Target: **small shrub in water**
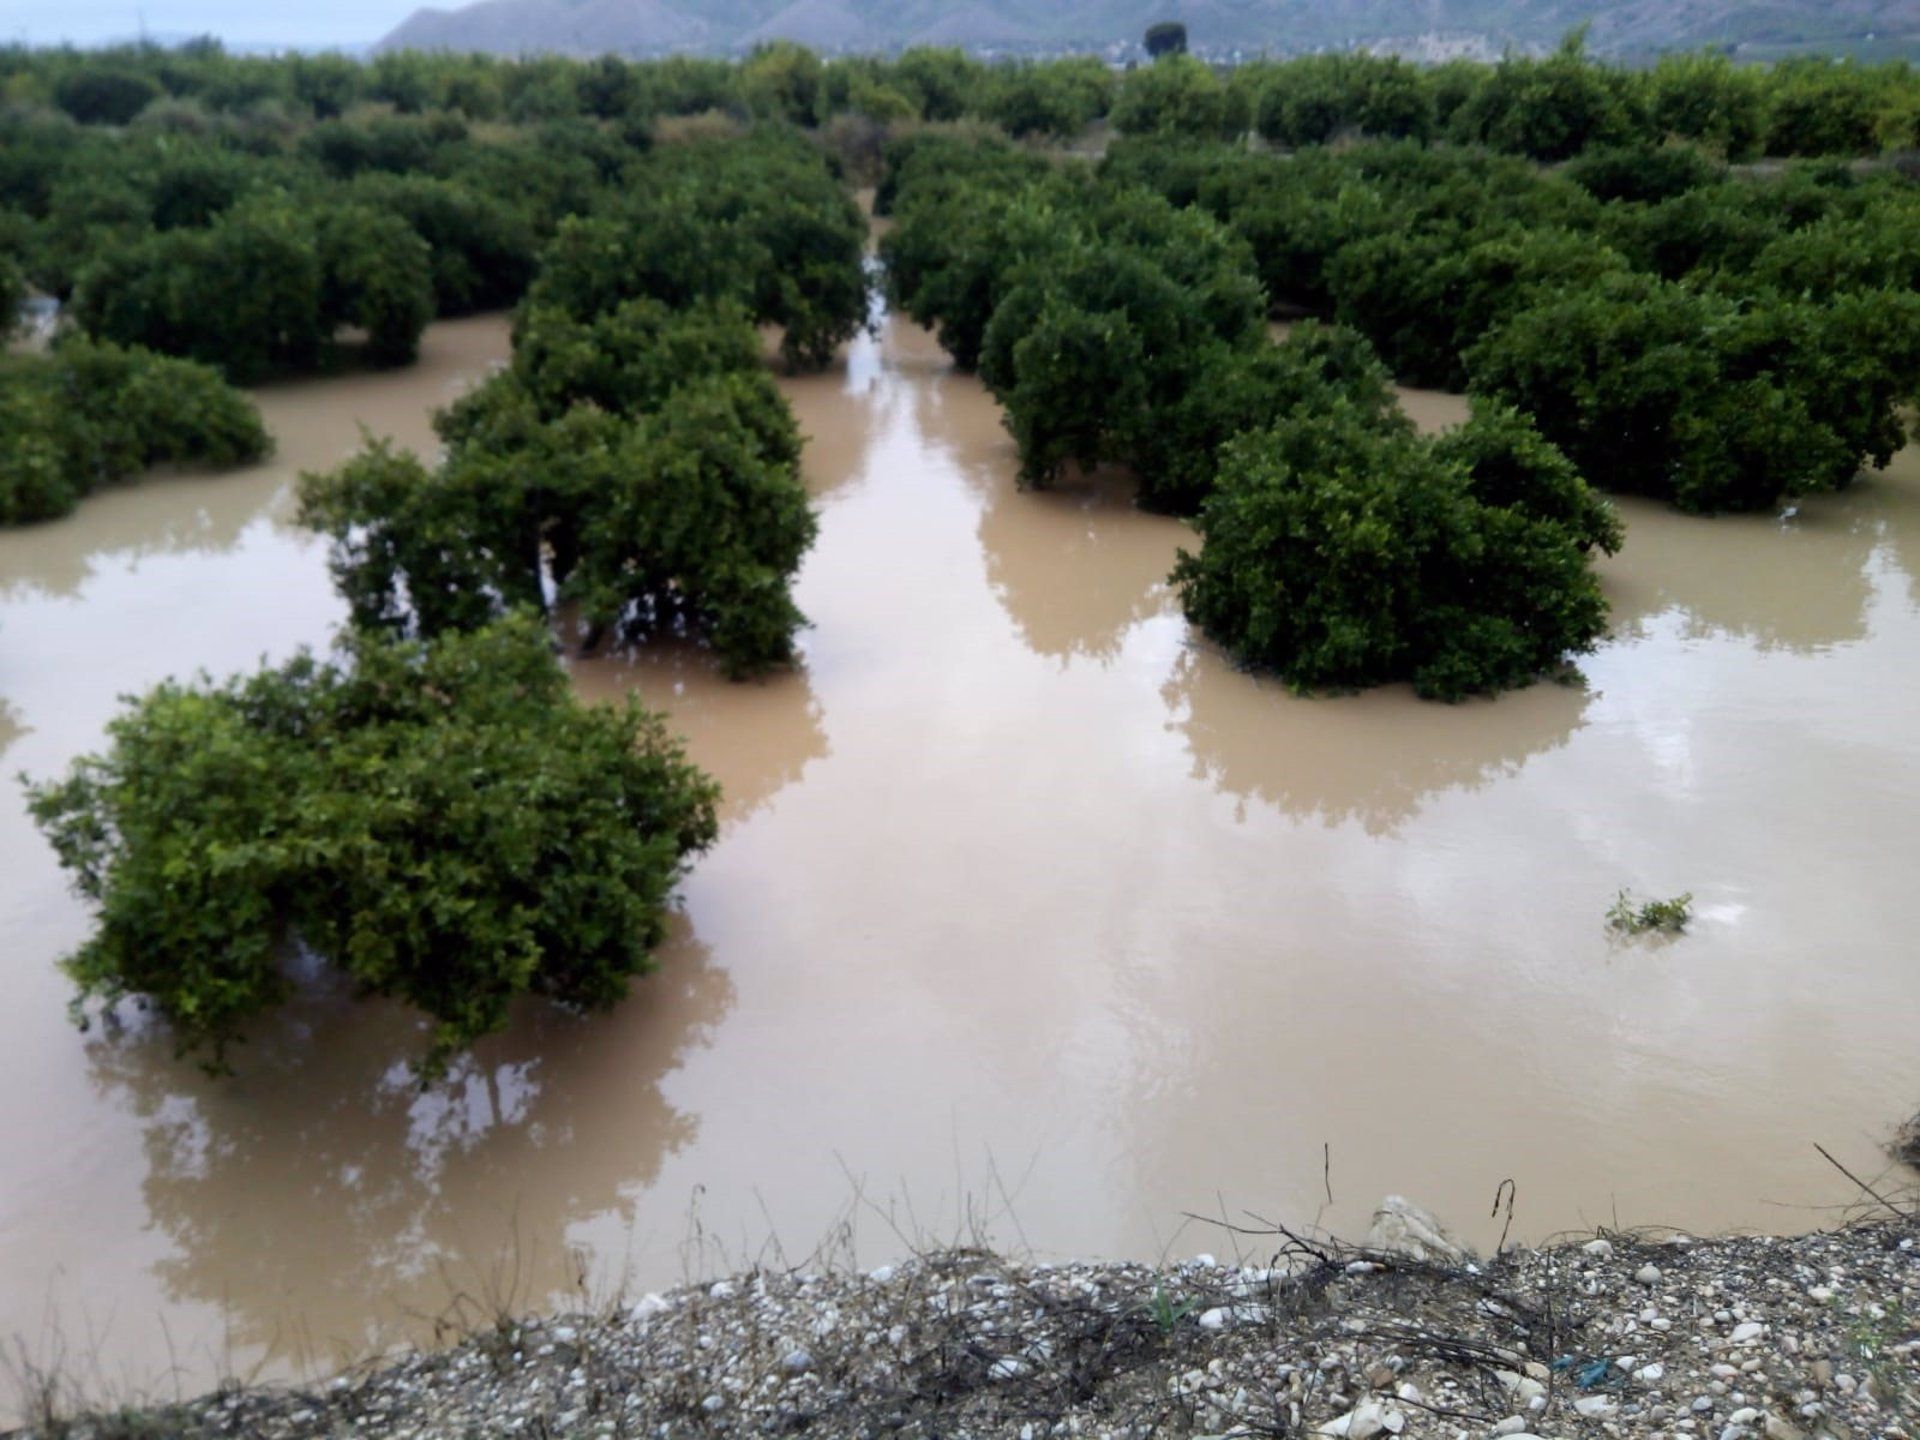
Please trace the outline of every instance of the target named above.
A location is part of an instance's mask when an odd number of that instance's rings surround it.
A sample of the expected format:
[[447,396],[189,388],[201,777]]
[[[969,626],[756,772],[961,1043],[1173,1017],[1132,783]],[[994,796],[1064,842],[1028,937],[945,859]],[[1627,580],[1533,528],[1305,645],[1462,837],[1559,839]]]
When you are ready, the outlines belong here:
[[1667,899],[1654,899],[1636,904],[1629,890],[1622,889],[1607,914],[1607,927],[1618,933],[1631,936],[1653,933],[1676,935],[1684,932],[1691,918],[1692,894],[1686,893]]

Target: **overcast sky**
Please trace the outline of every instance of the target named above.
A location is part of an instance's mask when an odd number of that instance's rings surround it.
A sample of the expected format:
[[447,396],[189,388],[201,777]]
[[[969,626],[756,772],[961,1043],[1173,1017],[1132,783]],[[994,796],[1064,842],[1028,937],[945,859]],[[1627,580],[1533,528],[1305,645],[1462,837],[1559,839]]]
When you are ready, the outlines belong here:
[[[211,33],[235,45],[290,44],[305,46],[349,46],[376,41],[426,0],[0,0],[0,41],[55,44],[67,41],[84,44],[134,37],[142,31],[167,39]],[[436,0],[442,8],[456,8],[463,0]]]

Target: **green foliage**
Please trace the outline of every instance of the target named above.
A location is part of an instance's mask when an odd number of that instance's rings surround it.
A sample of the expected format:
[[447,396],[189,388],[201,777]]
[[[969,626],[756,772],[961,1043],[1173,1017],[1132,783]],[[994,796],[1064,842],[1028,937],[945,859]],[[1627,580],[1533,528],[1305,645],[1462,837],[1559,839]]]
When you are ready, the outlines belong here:
[[355,202],[403,218],[429,246],[435,312],[444,317],[508,307],[521,297],[534,274],[536,243],[531,219],[502,200],[459,182],[421,175],[364,174],[344,192]]
[[1666,899],[1652,899],[1636,904],[1629,890],[1621,889],[1606,916],[1608,928],[1621,935],[1632,937],[1650,933],[1676,935],[1684,932],[1692,917],[1692,896],[1690,892]]
[[823,81],[823,65],[812,51],[788,41],[780,41],[758,47],[740,66],[740,90],[756,114],[797,124],[811,124],[819,118],[819,105]]
[[1039,136],[1071,140],[1108,111],[1114,87],[1113,77],[1103,62],[1090,55],[1051,61],[1002,65],[990,71],[975,111],[1016,137]]
[[817,524],[787,454],[798,448],[790,426],[768,439],[785,414],[768,410],[765,394],[741,376],[719,376],[678,387],[646,418],[632,422],[583,406],[551,421],[541,421],[528,400],[517,416],[501,412],[517,402],[508,391],[489,413],[493,426],[457,448],[435,472],[378,443],[333,473],[303,477],[301,519],[332,537],[334,574],[358,624],[429,636],[483,624],[515,605],[541,605],[549,573],[558,604],[575,609],[590,646],[611,630],[630,643],[677,633],[709,642],[730,674],[752,675],[793,660],[793,636],[804,622],[787,588]]
[[1176,1302],[1163,1287],[1156,1286],[1151,1296],[1149,1309],[1153,1322],[1162,1335],[1169,1335],[1184,1320],[1199,1310],[1201,1303],[1197,1297],[1187,1296]]
[[432,119],[410,116],[377,116],[367,119],[322,121],[301,137],[300,150],[336,179],[348,179],[366,172],[406,173],[426,170],[437,161],[440,151],[466,138],[465,126],[457,119],[445,115]]
[[1601,201],[1655,202],[1665,200],[1712,183],[1724,175],[1724,168],[1695,148],[1673,144],[1660,146],[1635,145],[1588,149],[1564,168],[1565,175]]
[[1483,505],[1504,509],[1557,525],[1583,550],[1616,554],[1624,540],[1624,528],[1612,504],[1588,486],[1569,459],[1543,437],[1531,418],[1507,405],[1475,401],[1469,422],[1439,436],[1432,442],[1436,457],[1466,473],[1473,498]]
[[1877,87],[1872,73],[1852,63],[1802,57],[1777,66],[1771,92],[1765,145],[1768,154],[1809,156],[1868,154],[1881,148],[1877,131]]
[[1492,427],[1446,448],[1343,407],[1319,413],[1297,413],[1272,429],[1243,435],[1223,446],[1218,482],[1195,522],[1204,542],[1198,555],[1182,554],[1173,576],[1188,617],[1244,664],[1273,671],[1298,690],[1349,689],[1408,679],[1422,696],[1449,700],[1526,684],[1592,647],[1604,630],[1606,605],[1587,563],[1587,544],[1617,540],[1617,531],[1594,523],[1572,471],[1512,415],[1476,419],[1469,428]]
[[1251,86],[1256,92],[1253,121],[1260,134],[1274,144],[1295,148],[1322,145],[1349,133],[1379,138],[1411,138],[1424,141],[1436,131],[1436,97],[1419,69],[1397,58],[1354,53],[1314,55],[1256,70]]
[[1465,232],[1448,226],[1410,233],[1389,231],[1348,244],[1328,263],[1327,282],[1339,320],[1366,335],[1394,373],[1410,384],[1458,390],[1466,385],[1465,349],[1556,288],[1588,285],[1627,268],[1624,258],[1586,235],[1553,227]]
[[529,300],[585,320],[632,298],[651,297],[674,305],[701,298],[738,300],[762,323],[783,326],[782,355],[793,365],[822,366],[867,320],[867,282],[863,264],[865,224],[855,204],[828,172],[817,153],[774,137],[702,142],[662,153],[647,167],[644,192],[601,214],[567,221],[546,253]]
[[1692,511],[1765,509],[1786,496],[1845,486],[1866,463],[1884,464],[1905,438],[1899,408],[1910,401],[1920,366],[1920,318],[1914,295],[1840,295],[1826,305],[1766,299],[1748,305],[1643,276],[1615,275],[1581,291],[1567,291],[1518,315],[1467,355],[1474,389],[1523,408],[1589,479],[1606,488],[1655,495]]
[[957,120],[969,112],[983,85],[984,67],[958,48],[913,47],[903,52],[892,69],[891,81],[913,99],[920,117],[930,122],[949,122]]
[[11,256],[0,250],[0,348],[4,348],[6,341],[18,327],[27,296],[25,278]]
[[1127,459],[1139,475],[1139,504],[1150,509],[1184,516],[1196,513],[1214,488],[1220,446],[1241,434],[1266,428],[1279,416],[1346,408],[1382,429],[1406,428],[1388,374],[1363,338],[1354,332],[1309,321],[1297,325],[1284,343],[1208,344],[1193,353],[1186,380],[1173,397],[1141,416],[1130,432]]
[[748,283],[746,277],[761,260],[737,231],[712,227],[668,197],[646,196],[630,200],[615,214],[571,218],[563,222],[552,242],[540,256],[538,278],[529,295],[529,303],[585,319],[635,298],[654,298],[671,303],[677,299],[741,295]]
[[[91,127],[141,126],[226,135],[262,151],[289,146],[340,179],[368,172],[450,174],[450,152],[472,142],[467,125],[571,128],[576,148],[617,132],[637,149],[656,120],[712,114],[814,129],[851,115],[879,122],[985,120],[1021,137],[1073,138],[1115,102],[1115,77],[1094,55],[988,66],[954,49],[911,48],[892,61],[852,55],[829,59],[781,40],[762,45],[736,62],[680,55],[636,64],[607,54],[580,63],[542,54],[511,61],[484,55],[384,53],[362,67],[337,56],[239,57],[213,46],[45,52],[12,60],[9,98],[51,102]],[[1270,140],[1293,149],[1352,135],[1428,139],[1440,135],[1544,159],[1566,159],[1590,145],[1654,146],[1678,137],[1733,161],[1761,153],[1863,155],[1910,143],[1920,111],[1920,84],[1908,64],[1871,65],[1803,57],[1768,66],[1733,62],[1723,50],[1664,54],[1651,69],[1624,68],[1590,59],[1578,31],[1551,56],[1422,66],[1354,50],[1327,33],[1292,37],[1299,58],[1242,63],[1220,77],[1232,126],[1253,123]],[[1157,62],[1185,56],[1185,26],[1164,21],[1145,30],[1145,49]],[[1154,90],[1144,68],[1119,88]],[[477,146],[490,151],[513,144],[491,135]]]
[[790,582],[815,535],[816,521],[797,473],[801,442],[789,410],[759,362],[757,337],[742,311],[728,302],[708,302],[680,311],[636,298],[582,323],[554,309],[532,308],[520,318],[513,366],[444,411],[437,423],[449,453],[437,469],[379,443],[334,472],[302,478],[301,516],[332,539],[332,570],[357,624],[421,636],[477,628],[515,607],[544,608],[549,594],[584,626],[589,646],[609,632],[631,643],[674,633],[708,642],[730,674],[749,675],[792,661],[794,635],[805,622],[790,598]]
[[322,350],[321,263],[311,221],[287,205],[263,204],[231,212],[209,229],[155,232],[103,253],[81,275],[72,308],[75,321],[91,335],[217,365],[236,383],[249,383],[283,370],[311,368]]
[[0,360],[0,526],[55,518],[69,512],[89,490],[128,478],[156,465],[227,467],[257,460],[269,452],[272,444],[252,404],[205,367],[69,335],[49,356],[19,355]]
[[1858,217],[1833,212],[1799,228],[1773,235],[1752,261],[1751,282],[1789,296],[1814,298],[1842,290],[1920,291],[1920,207],[1903,199],[1904,203],[1880,204]]
[[154,222],[153,203],[144,186],[118,171],[89,171],[61,178],[50,195],[44,221],[39,230],[34,276],[49,293],[62,296],[71,294],[79,268],[89,256],[114,246],[134,243],[151,232]]
[[365,354],[376,365],[403,365],[416,359],[420,334],[434,314],[435,298],[430,247],[401,216],[361,206],[337,206],[321,212],[316,222],[316,241],[320,265],[319,322],[331,334],[342,323],[357,326],[366,333]]
[[1132,71],[1123,81],[1114,100],[1111,117],[1114,127],[1124,134],[1158,133],[1210,138],[1229,136],[1245,128],[1249,119],[1211,67],[1184,53],[1169,54],[1152,65]]
[[1700,270],[1745,271],[1776,232],[1776,221],[1755,214],[1745,187],[1737,184],[1690,191],[1647,206],[1623,205],[1610,208],[1605,218],[1605,232],[1611,243],[1630,259],[1634,267],[1670,279],[1680,279]]
[[1195,211],[1180,212],[1139,191],[1091,197],[1080,214],[1057,228],[1055,240],[1008,276],[981,341],[980,375],[1002,403],[1020,448],[1022,481],[1044,486],[1069,462],[1088,468],[1106,461],[1135,461],[1162,408],[1178,403],[1193,387],[1195,362],[1209,344],[1263,345],[1264,299],[1243,250],[1225,231]]
[[147,76],[109,64],[78,68],[63,76],[54,86],[54,99],[61,109],[83,124],[126,125],[162,93],[159,85]]
[[[708,299],[675,310],[657,300],[641,298],[624,302],[583,322],[557,310],[536,307],[525,310],[516,323],[511,381],[523,385],[545,419],[555,419],[575,405],[589,403],[615,414],[638,414],[652,410],[691,376],[730,374],[763,378],[759,340],[746,312],[734,302]],[[460,443],[458,421],[441,431],[450,442]],[[457,418],[468,403],[462,400],[449,413]]]
[[262,168],[225,151],[208,147],[203,149],[177,149],[163,155],[150,180],[152,224],[162,230],[209,225],[253,190],[264,185],[266,178]]
[[1615,145],[1630,140],[1643,124],[1636,114],[1637,102],[1624,73],[1594,66],[1584,58],[1584,32],[1574,32],[1555,54],[1538,60],[1508,55],[1453,118],[1456,135],[1548,163],[1564,160],[1594,146]]
[[618,1002],[663,937],[669,899],[688,859],[715,838],[715,790],[635,700],[620,709],[578,704],[539,624],[523,618],[427,645],[350,631],[331,663],[306,655],[243,679],[158,686],[110,724],[106,753],[78,761],[64,779],[31,787],[29,806],[82,894],[98,908],[95,934],[64,963],[80,990],[76,1006],[136,998],[166,1018],[180,1048],[220,1067],[250,1020],[289,995],[288,958],[302,949],[344,972],[361,993],[391,997],[421,1010],[434,1024],[421,1072],[435,1075],[456,1052],[505,1025],[512,1001],[528,993],[590,1010]]
[[[964,370],[978,367],[989,324],[1017,269],[1048,254],[1063,230],[1058,205],[1072,201],[1056,181],[1027,187],[1032,172],[1010,163],[974,177],[962,172],[924,183],[903,182],[912,204],[896,208],[897,220],[881,243],[888,292],[895,305],[919,323],[935,329],[942,344]],[[902,175],[917,165],[931,176],[946,147],[917,150]]]
[[366,206],[297,206],[284,200],[247,201],[219,215],[209,227],[147,232],[102,252],[81,276],[72,307],[75,320],[92,335],[220,366],[235,383],[252,383],[276,374],[311,369],[333,354],[338,328],[347,323],[366,331],[366,356],[380,365],[410,363],[434,305],[431,251],[402,217]]
[[1767,72],[1755,67],[1738,67],[1722,54],[1663,55],[1652,70],[1648,83],[1651,139],[1675,137],[1703,145],[1730,161],[1748,160],[1759,154],[1765,135],[1767,119]]

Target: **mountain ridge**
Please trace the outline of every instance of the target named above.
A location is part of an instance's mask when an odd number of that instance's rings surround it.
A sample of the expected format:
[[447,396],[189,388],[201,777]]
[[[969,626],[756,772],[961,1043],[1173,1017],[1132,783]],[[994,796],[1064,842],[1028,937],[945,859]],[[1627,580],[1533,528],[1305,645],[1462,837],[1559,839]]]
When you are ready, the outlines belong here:
[[458,9],[423,7],[378,43],[377,49],[475,50],[501,54],[623,55],[641,57],[684,51],[729,54],[774,40],[791,40],[827,52],[892,51],[918,44],[957,45],[968,49],[1049,51],[1124,48],[1137,43],[1147,24],[1166,19],[1186,22],[1196,49],[1209,53],[1264,51],[1278,54],[1361,45],[1401,48],[1427,37],[1473,37],[1489,51],[1546,47],[1576,25],[1590,25],[1590,47],[1602,54],[1718,46],[1734,49],[1920,48],[1920,0],[1446,0],[1071,0],[1045,8],[988,0],[551,0],[482,0]]

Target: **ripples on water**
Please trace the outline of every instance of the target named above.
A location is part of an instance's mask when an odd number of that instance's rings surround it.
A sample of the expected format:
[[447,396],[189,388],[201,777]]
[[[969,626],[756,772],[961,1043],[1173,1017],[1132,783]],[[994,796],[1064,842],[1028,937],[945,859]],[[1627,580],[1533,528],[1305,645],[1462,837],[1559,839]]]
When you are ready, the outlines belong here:
[[[662,966],[615,1015],[583,1022],[531,1007],[435,1092],[418,1094],[404,1071],[421,1031],[404,1013],[315,988],[242,1051],[237,1080],[206,1081],[151,1035],[83,1037],[66,1026],[57,958],[87,925],[11,789],[0,803],[9,996],[0,1049],[13,1104],[0,1120],[0,1332],[102,1332],[105,1378],[149,1378],[178,1363],[190,1386],[236,1364],[283,1373],[387,1340],[423,1337],[448,1305],[672,1283],[690,1269],[804,1250],[848,1219],[863,1259],[898,1249],[891,1225],[950,1240],[983,1217],[996,1238],[1049,1253],[1140,1254],[1230,1247],[1181,1212],[1257,1212],[1356,1229],[1382,1192],[1406,1191],[1484,1242],[1495,1185],[1514,1177],[1524,1235],[1590,1222],[1796,1227],[1842,1199],[1811,1142],[1873,1170],[1881,1134],[1914,1103],[1910,1034],[1920,983],[1898,940],[1920,917],[1907,871],[1919,782],[1915,460],[1786,518],[1695,520],[1630,502],[1628,547],[1604,568],[1617,637],[1583,665],[1584,681],[1446,708],[1395,690],[1309,701],[1235,671],[1189,633],[1163,580],[1187,529],[1132,510],[1116,476],[1022,494],[996,407],[922,332],[892,324],[831,373],[789,381],[823,529],[801,579],[807,665],[761,685],[729,686],[689,649],[575,661],[584,694],[640,693],[667,710],[726,791],[723,840],[696,868]],[[325,638],[339,618],[319,543],[290,527],[292,476],[352,451],[359,425],[429,448],[428,412],[506,354],[505,325],[485,319],[435,326],[416,370],[264,391],[281,457],[245,476],[159,479],[90,499],[70,522],[0,535],[0,753],[38,776],[97,744],[119,693],[203,667],[220,674]],[[1608,946],[1601,915],[1620,885],[1699,898],[1697,933],[1660,952]],[[1454,397],[1414,395],[1408,407],[1429,426],[1458,418]]]

